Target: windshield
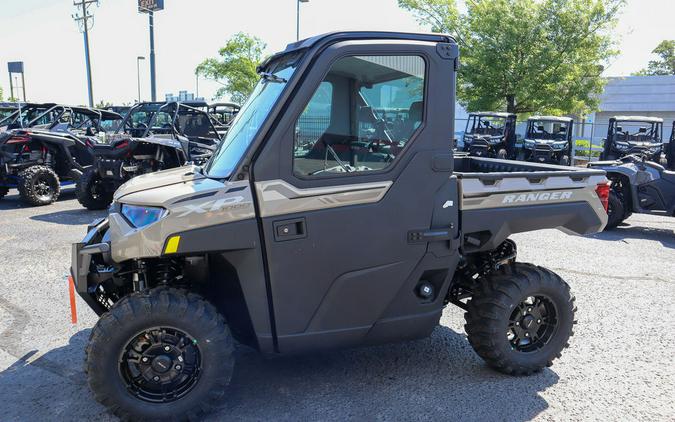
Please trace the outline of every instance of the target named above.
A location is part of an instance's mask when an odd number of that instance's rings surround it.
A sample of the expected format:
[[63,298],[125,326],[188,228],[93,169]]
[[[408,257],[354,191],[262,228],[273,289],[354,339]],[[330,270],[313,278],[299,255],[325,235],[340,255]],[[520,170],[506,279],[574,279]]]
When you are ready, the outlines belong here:
[[293,54],[289,56],[282,56],[274,63],[270,64],[244,105],[233,120],[231,126],[222,142],[205,168],[205,172],[209,177],[220,178],[225,178],[229,177],[265,121],[270,111],[276,102],[296,68],[298,54]]
[[552,140],[565,141],[567,138],[569,128],[569,124],[563,121],[541,120],[529,120],[526,137],[527,139],[548,140]]
[[614,129],[614,142],[640,142],[661,143],[661,127],[662,123],[658,122],[632,121],[616,121]]
[[483,116],[471,115],[468,120],[466,134],[469,135],[478,135],[503,136],[506,123],[506,119],[499,116]]

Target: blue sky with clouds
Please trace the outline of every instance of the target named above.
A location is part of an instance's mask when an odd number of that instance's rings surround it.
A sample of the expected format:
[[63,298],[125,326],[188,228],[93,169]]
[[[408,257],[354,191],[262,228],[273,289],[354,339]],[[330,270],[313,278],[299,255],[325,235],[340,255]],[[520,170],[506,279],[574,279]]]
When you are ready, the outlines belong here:
[[[158,97],[163,98],[165,93],[182,90],[195,91],[194,67],[204,58],[215,55],[226,39],[240,30],[258,36],[266,42],[270,53],[284,48],[286,44],[295,40],[295,0],[165,0],[166,9],[156,14],[156,40]],[[8,96],[9,88],[6,61],[23,60],[25,64],[27,94],[30,100],[70,103],[85,103],[87,99],[82,36],[71,16],[74,11],[72,0],[0,0],[0,85]],[[137,0],[100,0],[100,6],[94,9],[95,21],[90,35],[94,93],[95,102],[103,100],[116,103],[133,102],[137,96],[136,57],[149,55],[147,15],[137,14]],[[312,0],[301,5],[301,37],[334,30],[376,30],[423,31],[428,29],[418,24],[409,13],[398,8],[396,0]],[[643,67],[651,57],[650,52],[662,39],[675,39],[675,27],[672,23],[675,12],[675,0],[628,0],[617,30],[621,54],[606,71],[607,76],[626,75]],[[199,80],[199,93],[209,99],[219,87],[215,82]],[[141,86],[143,99],[149,99],[148,60],[141,67]]]

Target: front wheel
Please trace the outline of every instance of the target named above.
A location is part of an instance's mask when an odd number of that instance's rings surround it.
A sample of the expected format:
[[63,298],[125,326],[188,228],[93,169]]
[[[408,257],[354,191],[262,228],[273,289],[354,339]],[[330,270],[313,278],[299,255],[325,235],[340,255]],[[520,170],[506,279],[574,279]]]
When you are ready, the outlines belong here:
[[231,378],[234,364],[232,336],[223,318],[212,305],[198,295],[171,288],[158,288],[151,290],[132,294],[121,300],[102,316],[93,329],[86,351],[85,367],[89,385],[98,401],[124,420],[192,420],[213,409],[224,395],[224,390]]
[[76,187],[76,195],[79,202],[85,207],[90,210],[97,210],[106,209],[112,202],[114,192],[109,189],[104,183],[99,173],[96,168],[91,167],[85,170],[85,171],[77,182]]
[[497,158],[500,159],[507,159],[507,157],[508,155],[506,150],[504,149],[500,149],[497,154]]
[[576,309],[573,296],[568,285],[556,274],[546,269],[529,264],[516,263],[502,268],[484,279],[468,304],[468,309],[465,315],[466,323],[465,328],[470,344],[481,358],[498,371],[513,375],[527,375],[552,365],[553,360],[560,357],[562,350],[567,347],[569,338],[573,333]]
[[58,175],[48,166],[37,165],[26,168],[19,173],[18,191],[22,200],[27,203],[34,206],[39,206],[51,204],[58,199],[60,192],[60,181]]
[[7,187],[0,187],[0,199],[4,198],[7,194],[8,194],[9,190]]

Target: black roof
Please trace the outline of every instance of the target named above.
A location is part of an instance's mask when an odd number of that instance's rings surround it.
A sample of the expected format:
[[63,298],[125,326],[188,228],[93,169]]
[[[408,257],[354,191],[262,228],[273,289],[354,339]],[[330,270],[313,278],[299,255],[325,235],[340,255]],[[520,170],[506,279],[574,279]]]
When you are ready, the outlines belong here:
[[455,40],[449,35],[434,33],[410,33],[398,32],[376,31],[342,31],[340,32],[331,32],[318,35],[288,44],[283,51],[276,53],[269,57],[258,66],[258,71],[262,70],[272,61],[283,55],[321,45],[327,45],[342,41],[349,40],[375,39],[380,40],[402,40],[421,41],[456,44]]

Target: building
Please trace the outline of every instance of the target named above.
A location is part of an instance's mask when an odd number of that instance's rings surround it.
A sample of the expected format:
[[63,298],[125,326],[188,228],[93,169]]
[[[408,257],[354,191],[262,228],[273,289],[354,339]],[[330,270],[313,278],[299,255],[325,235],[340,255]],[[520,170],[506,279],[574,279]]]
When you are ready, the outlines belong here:
[[165,94],[165,101],[168,102],[177,101],[181,102],[192,101],[204,101],[204,97],[195,97],[194,93],[189,93],[186,91],[179,91],[178,96],[174,96],[173,93],[169,93]]
[[[609,78],[604,90],[600,97],[599,111],[591,115],[585,122],[586,126],[593,125],[593,132],[592,136],[594,140],[600,140],[606,136],[607,126],[609,118],[617,115],[658,117],[664,119],[663,132],[665,141],[669,138],[675,118],[675,74],[665,76],[639,76],[613,77]],[[584,131],[585,136],[590,136],[590,127],[586,127]]]

